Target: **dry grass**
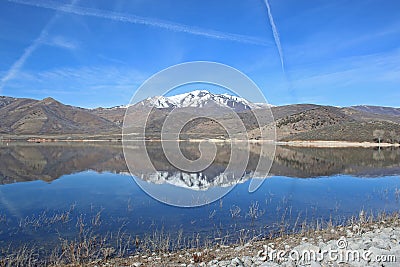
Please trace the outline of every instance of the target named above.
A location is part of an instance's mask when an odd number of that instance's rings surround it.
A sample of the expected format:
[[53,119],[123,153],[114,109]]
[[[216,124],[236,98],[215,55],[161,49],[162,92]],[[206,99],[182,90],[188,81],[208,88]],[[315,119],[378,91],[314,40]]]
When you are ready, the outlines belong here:
[[[365,211],[360,211],[359,215],[346,220],[342,218],[325,220],[317,219],[306,220],[299,214],[293,222],[291,208],[278,206],[277,209],[281,209],[281,217],[274,225],[266,226],[256,226],[255,222],[266,211],[261,209],[258,202],[253,202],[243,216],[249,220],[251,226],[245,229],[241,229],[236,225],[229,231],[225,231],[216,226],[214,232],[206,237],[194,232],[191,236],[184,235],[183,228],[174,233],[168,232],[162,227],[142,236],[134,236],[126,230],[126,224],[122,223],[118,230],[112,233],[100,234],[96,230],[100,226],[102,221],[101,217],[102,211],[94,212],[92,217],[86,221],[83,215],[72,218],[73,205],[68,211],[55,214],[42,213],[35,217],[30,217],[20,221],[20,228],[29,227],[39,228],[57,223],[75,222],[75,227],[77,231],[75,238],[67,238],[59,236],[58,241],[51,251],[46,251],[38,245],[31,245],[25,244],[17,248],[9,246],[0,250],[0,266],[100,266],[106,264],[131,264],[138,261],[146,262],[145,266],[174,266],[169,264],[176,263],[205,262],[215,259],[223,260],[242,255],[254,255],[267,242],[274,242],[277,248],[286,244],[294,243],[304,238],[311,239],[319,237],[326,241],[339,238],[349,229],[357,236],[379,225],[392,227],[400,225],[400,218],[398,213],[389,214],[383,213],[375,216]],[[240,207],[232,206],[230,210],[233,224],[242,215]],[[211,220],[216,214],[211,211]],[[244,247],[243,251],[234,249]],[[8,219],[4,216],[0,216],[4,220]]]

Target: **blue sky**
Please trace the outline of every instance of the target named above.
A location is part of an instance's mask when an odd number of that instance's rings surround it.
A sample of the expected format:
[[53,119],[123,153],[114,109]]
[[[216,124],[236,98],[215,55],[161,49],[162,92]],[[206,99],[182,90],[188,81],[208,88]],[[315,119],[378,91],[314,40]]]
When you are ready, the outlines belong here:
[[[199,0],[75,0],[71,1],[31,0],[0,0],[0,95],[41,99],[50,96],[64,103],[84,107],[111,106],[127,104],[135,91],[145,80],[158,71],[175,64],[197,60],[218,62],[229,65],[245,73],[261,88],[269,102],[277,105],[293,103],[312,103],[342,106],[363,104],[400,107],[400,1],[376,0],[331,1],[319,0],[269,0],[270,16],[265,0],[229,0],[225,1]],[[275,35],[271,24],[271,17],[276,27]]]

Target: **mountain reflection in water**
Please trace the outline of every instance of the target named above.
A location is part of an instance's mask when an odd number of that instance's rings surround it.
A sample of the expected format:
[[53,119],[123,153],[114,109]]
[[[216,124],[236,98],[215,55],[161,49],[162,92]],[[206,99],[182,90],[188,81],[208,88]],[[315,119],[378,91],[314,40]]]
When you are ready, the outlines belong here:
[[[64,175],[90,170],[98,172],[129,173],[121,144],[84,144],[80,143],[70,144],[50,143],[42,144],[20,143],[0,144],[0,184],[5,184],[37,180],[50,182]],[[307,178],[345,174],[355,176],[372,177],[396,175],[400,174],[400,149],[390,148],[381,149],[367,148],[306,148],[277,146],[269,176],[282,176],[302,178]],[[186,173],[180,171],[170,164],[164,156],[161,144],[157,142],[147,142],[147,152],[156,171],[140,168],[140,156],[143,152],[143,148],[132,146],[128,149],[128,153],[136,154],[139,161],[133,174],[147,182],[159,183],[175,183],[180,179],[179,185],[198,190],[216,186],[228,186],[238,182],[243,182],[253,175],[260,157],[264,157],[264,160],[271,160],[271,155],[260,155],[260,147],[256,144],[251,145],[250,158],[243,176],[232,182],[228,177],[221,177],[230,159],[230,146],[223,143],[217,145],[217,155],[213,163],[201,173]],[[198,143],[181,143],[181,151],[188,159],[195,159],[199,156]],[[196,184],[192,180],[203,180],[202,185]]]
[[[113,143],[48,143],[44,144],[28,143],[12,143],[0,145],[0,255],[1,251],[33,244],[44,248],[49,254],[60,245],[60,240],[77,240],[81,230],[79,226],[83,224],[87,226],[86,230],[95,236],[108,237],[109,244],[114,244],[122,228],[128,239],[137,237],[141,239],[158,238],[154,233],[163,233],[174,239],[179,232],[187,242],[212,243],[224,239],[226,243],[236,242],[246,234],[245,239],[249,240],[256,236],[268,236],[282,230],[282,224],[287,231],[298,231],[301,225],[313,226],[322,222],[340,224],[365,210],[374,214],[398,211],[400,196],[400,181],[396,175],[400,173],[400,154],[398,149],[344,148],[302,148],[277,146],[269,176],[255,192],[249,193],[248,189],[260,156],[270,161],[269,155],[260,155],[258,144],[251,145],[249,161],[243,177],[222,176],[230,157],[229,146],[219,143],[215,160],[208,168],[199,173],[187,173],[179,171],[168,163],[163,155],[160,143],[148,142],[147,150],[156,171],[144,168],[140,163],[143,148],[131,146],[127,149],[139,158],[137,166],[133,171],[136,183],[130,177],[121,145]],[[144,192],[141,183],[159,192],[176,196],[175,202],[162,203]],[[182,153],[193,160],[200,155],[196,143],[181,143]],[[184,209],[173,204],[196,204],[200,207]],[[228,193],[214,202],[213,192]]]

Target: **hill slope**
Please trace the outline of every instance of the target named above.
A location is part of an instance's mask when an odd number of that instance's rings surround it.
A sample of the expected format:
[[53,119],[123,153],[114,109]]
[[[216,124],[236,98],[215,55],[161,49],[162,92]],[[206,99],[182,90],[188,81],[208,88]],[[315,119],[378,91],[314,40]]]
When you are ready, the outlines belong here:
[[46,98],[42,100],[24,99],[17,99],[6,99],[0,103],[0,133],[7,134],[68,134],[75,133],[90,134],[108,132],[117,132],[121,130],[112,122],[89,112],[88,110],[63,104],[51,98]]
[[[325,140],[383,142],[400,143],[400,109],[387,107],[367,106],[338,107],[309,104],[300,104],[280,106],[269,106],[252,103],[244,99],[233,96],[213,94],[206,91],[198,91],[165,98],[163,103],[158,103],[159,97],[150,98],[129,107],[136,122],[143,123],[147,120],[146,113],[152,110],[146,124],[146,137],[151,138],[159,138],[162,126],[169,113],[175,108],[201,116],[204,112],[204,107],[208,112],[217,106],[222,106],[236,112],[248,131],[250,138],[259,139],[259,127],[272,128],[272,121],[263,125],[258,125],[254,115],[268,117],[271,111],[274,117],[277,135],[277,140]],[[6,97],[0,97],[0,135],[30,136],[55,135],[62,135],[66,136],[74,134],[89,135],[100,135],[121,134],[121,129],[128,106],[123,106],[108,108],[87,109],[65,105],[51,98],[40,100]],[[188,122],[183,129],[181,138],[223,138],[227,136],[225,131],[220,124],[210,119],[202,118]],[[237,123],[235,116],[231,114],[217,112],[216,118],[233,128]],[[136,129],[134,123],[131,129]],[[215,109],[220,111],[225,109]]]

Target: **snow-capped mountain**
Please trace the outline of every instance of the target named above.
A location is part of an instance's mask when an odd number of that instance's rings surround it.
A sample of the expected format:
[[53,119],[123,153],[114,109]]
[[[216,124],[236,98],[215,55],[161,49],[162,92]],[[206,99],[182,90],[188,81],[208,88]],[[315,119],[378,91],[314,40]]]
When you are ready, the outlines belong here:
[[226,94],[214,94],[208,91],[204,90],[197,90],[190,92],[167,97],[163,96],[157,96],[146,99],[137,104],[144,105],[153,107],[161,109],[166,108],[177,108],[194,107],[198,108],[212,106],[217,106],[231,108],[237,111],[241,111],[268,107],[271,105],[264,103],[254,103],[250,102],[243,98]]

